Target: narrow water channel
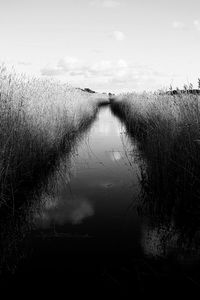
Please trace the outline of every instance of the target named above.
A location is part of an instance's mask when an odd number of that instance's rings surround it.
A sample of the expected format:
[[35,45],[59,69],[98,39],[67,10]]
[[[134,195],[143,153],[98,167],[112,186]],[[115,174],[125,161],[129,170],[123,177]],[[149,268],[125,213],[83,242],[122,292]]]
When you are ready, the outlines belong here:
[[61,161],[55,173],[49,179],[48,187],[42,193],[39,201],[33,206],[30,220],[31,232],[23,241],[24,257],[20,261],[13,277],[9,281],[10,286],[14,285],[18,290],[21,282],[27,287],[35,281],[36,289],[45,289],[45,284],[52,286],[56,289],[62,284],[67,288],[76,289],[76,284],[84,287],[87,282],[98,288],[107,288],[114,292],[121,286],[114,273],[124,276],[121,270],[128,263],[134,253],[140,253],[141,246],[140,221],[133,207],[137,200],[139,191],[138,177],[139,171],[138,165],[134,160],[133,154],[136,149],[126,134],[124,126],[112,113],[109,106],[101,108],[94,122],[91,127],[80,140],[72,153]]
[[138,181],[139,169],[133,158],[133,146],[126,134],[124,127],[117,118],[112,115],[109,106],[101,108],[101,109],[95,121],[90,129],[78,144],[75,150],[66,161],[61,161],[58,170],[50,180],[49,185],[49,189],[43,196],[41,208],[36,212],[35,221],[37,229],[43,231],[51,229],[58,233],[62,232],[73,232],[78,235],[86,235],[92,238],[100,237],[112,239],[122,237],[129,237],[131,232],[131,238],[136,226],[130,226],[129,222],[136,223],[131,207],[137,199],[139,188]]
[[[93,295],[94,288],[97,294],[117,296],[119,292],[123,295],[135,295],[139,293],[159,291],[159,286],[167,289],[171,270],[173,270],[173,276],[179,278],[172,283],[177,290],[185,279],[193,285],[194,283],[183,276],[179,269],[170,266],[167,260],[161,260],[162,255],[176,252],[176,240],[179,232],[173,233],[171,227],[158,226],[140,215],[137,211],[141,186],[137,146],[127,135],[124,125],[113,115],[109,105],[101,108],[95,120],[89,129],[77,142],[72,152],[62,159],[41,195],[39,200],[34,203],[29,210],[26,227],[29,227],[29,232],[22,241],[23,249],[19,254],[20,258],[13,275],[9,275],[4,284],[8,289],[20,292],[27,289],[38,294],[38,292],[48,295],[65,293],[67,298],[70,292],[75,296],[80,295]],[[172,236],[163,247],[162,243],[164,234],[172,234]],[[191,257],[197,259],[198,251]],[[149,256],[153,257],[153,263],[148,260]],[[162,276],[159,275],[158,269],[162,271]]]

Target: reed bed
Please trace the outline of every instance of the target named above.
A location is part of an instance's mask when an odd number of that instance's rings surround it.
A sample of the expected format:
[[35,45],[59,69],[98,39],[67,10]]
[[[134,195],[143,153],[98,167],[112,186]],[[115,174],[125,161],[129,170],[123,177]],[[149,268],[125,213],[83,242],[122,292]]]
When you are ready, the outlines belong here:
[[128,132],[137,142],[141,160],[141,183],[144,202],[142,206],[142,212],[145,206],[148,212],[158,217],[162,220],[176,216],[178,216],[177,220],[181,218],[186,223],[185,215],[189,216],[189,222],[191,222],[191,216],[193,216],[192,222],[199,221],[200,217],[200,114],[200,96],[193,94],[186,94],[168,95],[164,92],[160,93],[127,94],[119,96],[112,100],[112,110],[116,114],[125,122]]
[[97,111],[99,103],[105,99],[105,95],[97,94],[91,94],[71,87],[71,86],[50,80],[31,78],[8,71],[5,66],[1,66],[0,69],[0,206],[5,205],[13,207],[15,195],[22,192],[25,193],[29,186],[33,186],[34,182],[52,166],[60,155],[63,152],[70,148],[72,141],[78,134],[94,117]]

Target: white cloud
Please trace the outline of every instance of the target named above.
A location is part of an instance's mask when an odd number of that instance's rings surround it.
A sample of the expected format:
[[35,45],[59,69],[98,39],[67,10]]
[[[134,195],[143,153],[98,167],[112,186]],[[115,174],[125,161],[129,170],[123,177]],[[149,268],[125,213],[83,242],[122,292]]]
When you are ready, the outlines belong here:
[[[188,28],[185,23],[184,23],[180,21],[175,21],[172,23],[172,27],[175,29],[180,29],[178,30],[184,29],[188,29]],[[197,19],[192,22],[193,28],[193,29],[197,29],[195,30],[200,31],[200,20]]]
[[57,65],[59,69],[60,68],[67,70],[75,70],[80,69],[80,66],[83,65],[83,62],[80,60],[74,57],[69,57],[67,56],[59,60]]
[[175,29],[185,29],[185,27],[186,27],[184,23],[180,21],[175,21],[172,23],[172,27]]
[[110,157],[112,161],[119,161],[122,157],[121,153],[118,151],[112,151],[111,153],[111,157]]
[[199,20],[195,20],[194,19],[193,24],[196,30],[200,31],[200,21]]
[[35,216],[35,221],[37,225],[45,228],[52,224],[65,225],[63,224],[70,223],[75,225],[82,223],[85,219],[94,215],[94,209],[90,202],[86,199],[81,197],[70,199],[65,199],[64,195],[60,195],[52,199],[44,198],[44,205],[39,213],[37,212]]
[[57,63],[53,66],[47,66],[41,70],[41,75],[52,76],[59,76],[59,79],[66,81],[74,85],[79,86],[89,86],[95,90],[98,89],[103,89],[107,86],[108,90],[110,86],[114,86],[121,90],[126,86],[130,86],[130,88],[138,89],[142,89],[142,86],[148,87],[156,84],[157,81],[163,80],[163,82],[166,75],[162,74],[147,66],[139,65],[134,65],[128,62],[123,59],[115,60],[102,60],[94,62],[85,62],[75,58],[67,57],[63,59],[59,59]]
[[95,6],[97,6],[107,8],[115,8],[119,6],[120,4],[121,3],[115,0],[103,0],[105,1],[99,0],[94,0],[90,2],[90,5]]
[[85,67],[86,67],[83,61],[73,57],[65,56],[67,57],[62,58],[54,65],[48,65],[44,67],[41,71],[41,74],[44,75],[49,76],[64,75],[67,73],[71,73],[72,76],[81,75],[85,72]]
[[123,41],[125,38],[125,34],[123,32],[119,31],[114,31],[113,33],[113,37],[118,41]]
[[128,67],[128,65],[126,61],[121,59],[115,62],[108,60],[101,60],[93,63],[85,62],[75,58],[65,57],[67,58],[60,59],[54,66],[50,65],[45,66],[41,71],[42,76],[43,75],[50,76],[63,75],[67,74],[73,76],[81,76],[89,78],[98,77],[112,77],[114,73],[115,74],[119,74],[119,72],[125,71]]
[[121,59],[119,60],[118,60],[117,64],[119,68],[123,68],[121,69],[125,68],[128,68],[128,65],[126,61],[122,59]]
[[103,60],[98,62],[97,62],[91,66],[90,70],[98,73],[99,72],[106,72],[111,70],[112,68],[112,66],[111,61],[107,60]]

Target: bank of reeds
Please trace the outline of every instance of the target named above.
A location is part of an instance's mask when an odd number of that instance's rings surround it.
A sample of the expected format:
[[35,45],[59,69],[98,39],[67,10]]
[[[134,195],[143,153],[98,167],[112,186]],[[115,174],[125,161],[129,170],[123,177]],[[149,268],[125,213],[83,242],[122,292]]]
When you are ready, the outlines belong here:
[[146,206],[148,213],[151,213],[163,220],[170,217],[177,215],[176,221],[181,218],[186,223],[185,215],[189,216],[189,220],[191,227],[193,222],[200,220],[200,105],[200,96],[193,94],[186,94],[168,95],[163,92],[162,94],[158,93],[128,94],[119,96],[112,100],[112,110],[116,114],[125,122],[128,133],[137,141],[141,159],[141,179],[143,195],[143,199],[147,199],[142,209]]
[[73,88],[66,84],[62,84],[56,81],[33,78],[29,78],[23,75],[17,75],[14,71],[9,73],[3,65],[0,68],[0,206],[5,205],[12,208],[16,205],[15,196],[23,194],[39,180],[40,176],[44,176],[62,153],[68,149],[76,135],[94,118],[98,108],[98,104],[106,95],[92,94]]

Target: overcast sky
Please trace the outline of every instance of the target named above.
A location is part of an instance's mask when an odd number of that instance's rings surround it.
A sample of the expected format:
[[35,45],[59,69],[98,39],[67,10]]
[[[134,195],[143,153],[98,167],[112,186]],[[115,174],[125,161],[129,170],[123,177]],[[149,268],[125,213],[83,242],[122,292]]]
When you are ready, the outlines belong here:
[[89,87],[98,91],[112,92],[154,90],[172,84],[174,88],[190,82],[197,86],[197,80],[200,75],[200,0],[170,0],[166,1],[160,0],[0,0],[0,60],[14,66],[18,71],[44,77],[52,76],[60,80],[82,87]]

